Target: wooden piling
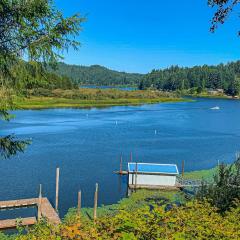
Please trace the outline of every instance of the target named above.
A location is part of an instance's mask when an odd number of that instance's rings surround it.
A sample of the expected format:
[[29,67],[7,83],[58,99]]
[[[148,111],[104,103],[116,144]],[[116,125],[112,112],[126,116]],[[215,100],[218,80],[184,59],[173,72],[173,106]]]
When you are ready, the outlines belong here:
[[131,163],[133,159],[132,152],[130,154],[130,161]]
[[132,184],[133,186],[134,184],[134,171],[132,174],[132,180],[131,178]]
[[38,205],[37,208],[38,206],[38,216],[37,214],[38,221],[40,221],[42,216],[42,212],[41,208],[42,202],[42,184],[40,184],[39,189]]
[[184,177],[184,160],[182,160],[182,177]]
[[120,167],[119,174],[122,175],[123,171],[122,170],[123,158],[121,154],[120,163]]
[[59,178],[60,170],[58,167],[56,170],[56,194],[55,205],[55,209],[57,213],[58,211],[59,197]]
[[94,223],[96,221],[97,217],[97,211],[98,197],[98,183],[96,183],[96,187],[94,197],[94,210],[93,215]]
[[136,161],[135,170],[135,192],[137,188],[137,176],[138,168],[138,164]]
[[81,212],[81,189],[78,193],[78,205],[77,210],[79,216]]

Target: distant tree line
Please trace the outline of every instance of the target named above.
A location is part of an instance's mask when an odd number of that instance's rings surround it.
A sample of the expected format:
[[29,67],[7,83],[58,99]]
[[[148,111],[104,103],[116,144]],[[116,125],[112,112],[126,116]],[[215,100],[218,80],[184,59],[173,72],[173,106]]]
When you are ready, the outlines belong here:
[[73,80],[73,81],[79,85],[97,85],[99,86],[104,85],[108,86],[125,85],[138,86],[143,76],[142,74],[121,72],[115,71],[98,65],[94,65],[87,67],[88,66],[70,65],[63,63],[58,63],[57,67],[58,68],[54,70],[50,68],[49,69],[49,70],[59,75],[63,75],[67,76]]
[[165,91],[182,91],[186,90],[192,93],[200,93],[208,89],[222,89],[224,93],[232,96],[240,94],[240,61],[225,64],[221,64],[214,66],[203,65],[203,66],[186,67],[172,66],[165,69],[153,70],[147,74],[143,74],[120,72],[114,71],[98,65],[94,65],[89,67],[84,66],[70,65],[63,63],[58,63],[56,69],[48,68],[51,73],[70,78],[74,84],[81,85],[105,85],[110,86],[123,85],[138,86],[141,91],[150,88]]
[[[71,79],[66,76],[57,75],[57,74],[50,72],[46,71],[42,64],[38,63],[32,63],[30,64],[24,61],[20,60],[19,59],[18,63],[11,68],[12,80],[12,81],[9,85],[9,86],[18,91],[24,92],[24,91],[32,89],[39,89],[39,88],[52,90],[57,89],[73,89],[78,87],[76,83],[74,83]],[[1,74],[0,75],[0,77],[4,77]]]
[[207,89],[223,89],[226,94],[233,95],[238,95],[240,92],[240,61],[224,64],[220,64],[216,66],[211,66],[205,65],[201,66],[187,67],[172,66],[166,69],[161,70],[154,70],[148,74],[144,76],[139,85],[139,89],[145,89],[152,88],[167,91],[187,90],[191,89],[199,93]]
[[34,89],[50,90],[59,89],[75,89],[82,85],[107,85],[109,86],[124,85],[138,86],[140,90],[153,89],[164,91],[180,91],[192,93],[201,93],[207,90],[211,90],[222,89],[225,94],[234,96],[240,94],[240,61],[228,63],[229,64],[221,64],[214,66],[202,65],[204,66],[184,67],[174,66],[164,69],[154,70],[146,75],[121,72],[110,70],[101,66],[96,65],[88,67],[84,66],[70,65],[63,63],[58,63],[54,69],[49,67],[46,69],[41,63],[28,63],[19,59],[19,63],[15,65],[11,68],[12,80],[11,84],[14,89],[21,89],[22,91]]

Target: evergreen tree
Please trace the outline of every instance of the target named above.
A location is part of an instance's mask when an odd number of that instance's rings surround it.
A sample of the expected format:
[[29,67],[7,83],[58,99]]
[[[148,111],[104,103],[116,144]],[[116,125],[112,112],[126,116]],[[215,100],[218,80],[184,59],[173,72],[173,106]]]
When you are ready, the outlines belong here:
[[178,90],[188,90],[192,89],[193,92],[196,91],[199,93],[208,89],[223,89],[224,92],[231,95],[239,95],[238,87],[238,83],[240,75],[239,69],[240,67],[240,61],[224,64],[220,64],[216,66],[210,66],[206,65],[202,66],[195,66],[191,68],[182,68],[175,66],[166,69],[154,70],[148,74],[143,77],[139,84],[139,88],[146,89],[152,87],[161,90],[173,91]]
[[[9,89],[14,88],[16,82],[18,82],[18,74],[14,75],[14,70],[17,66],[23,57],[29,59],[29,63],[37,74],[46,64],[53,64],[61,58],[61,51],[70,47],[77,49],[80,43],[72,38],[77,35],[81,29],[81,23],[85,20],[77,14],[68,18],[64,18],[61,12],[56,9],[52,0],[1,0],[0,3],[0,83],[1,89],[0,116],[4,119],[11,119],[8,111],[14,107],[10,98]],[[15,139],[14,136],[1,136],[0,141],[0,153],[2,157],[8,157],[15,154],[18,151],[23,151],[28,142]]]

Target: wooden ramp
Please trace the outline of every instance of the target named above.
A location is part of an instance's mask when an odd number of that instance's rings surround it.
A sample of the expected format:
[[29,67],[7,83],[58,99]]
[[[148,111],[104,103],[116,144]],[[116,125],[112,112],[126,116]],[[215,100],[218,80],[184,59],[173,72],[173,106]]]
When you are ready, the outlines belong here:
[[[6,209],[10,209],[28,207],[38,207],[39,205],[39,198],[33,198],[31,199],[12,200],[6,201],[0,201],[0,210]],[[41,216],[45,218],[52,224],[60,224],[61,221],[58,215],[55,210],[52,206],[47,198],[41,198],[40,210]],[[16,227],[17,224],[16,219],[9,219],[7,220],[0,220],[0,229],[4,229]],[[21,225],[25,226],[28,225],[32,225],[36,223],[36,219],[37,218],[34,217],[30,218],[24,218],[20,220],[22,220]]]
[[50,223],[55,224],[60,224],[61,222],[61,221],[57,213],[50,203],[48,199],[46,198],[42,198],[41,208],[41,212],[42,216],[46,218]]

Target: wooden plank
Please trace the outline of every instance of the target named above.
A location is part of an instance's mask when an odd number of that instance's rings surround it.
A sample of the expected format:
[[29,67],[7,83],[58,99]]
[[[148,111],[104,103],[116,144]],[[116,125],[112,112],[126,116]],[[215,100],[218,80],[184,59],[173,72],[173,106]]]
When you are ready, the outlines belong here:
[[28,226],[36,224],[37,221],[35,217],[30,217],[28,218],[24,218],[20,219],[20,223],[15,220],[17,219],[10,219],[4,220],[0,220],[0,228],[1,230],[6,229],[16,228],[18,224],[22,226]]
[[42,212],[42,216],[46,217],[49,221],[50,223],[55,224],[60,224],[61,222],[61,221],[58,215],[52,206],[47,198],[42,198],[42,203],[41,207]]
[[129,184],[129,188],[132,189],[147,189],[162,190],[179,190],[180,186],[171,186],[155,185],[141,185]]
[[14,200],[4,201],[0,201],[0,209],[14,208],[30,206],[33,206],[37,204],[38,198],[31,198],[33,199],[28,199]]
[[128,175],[128,171],[121,171],[123,172],[118,171],[114,171],[115,174],[124,175]]

